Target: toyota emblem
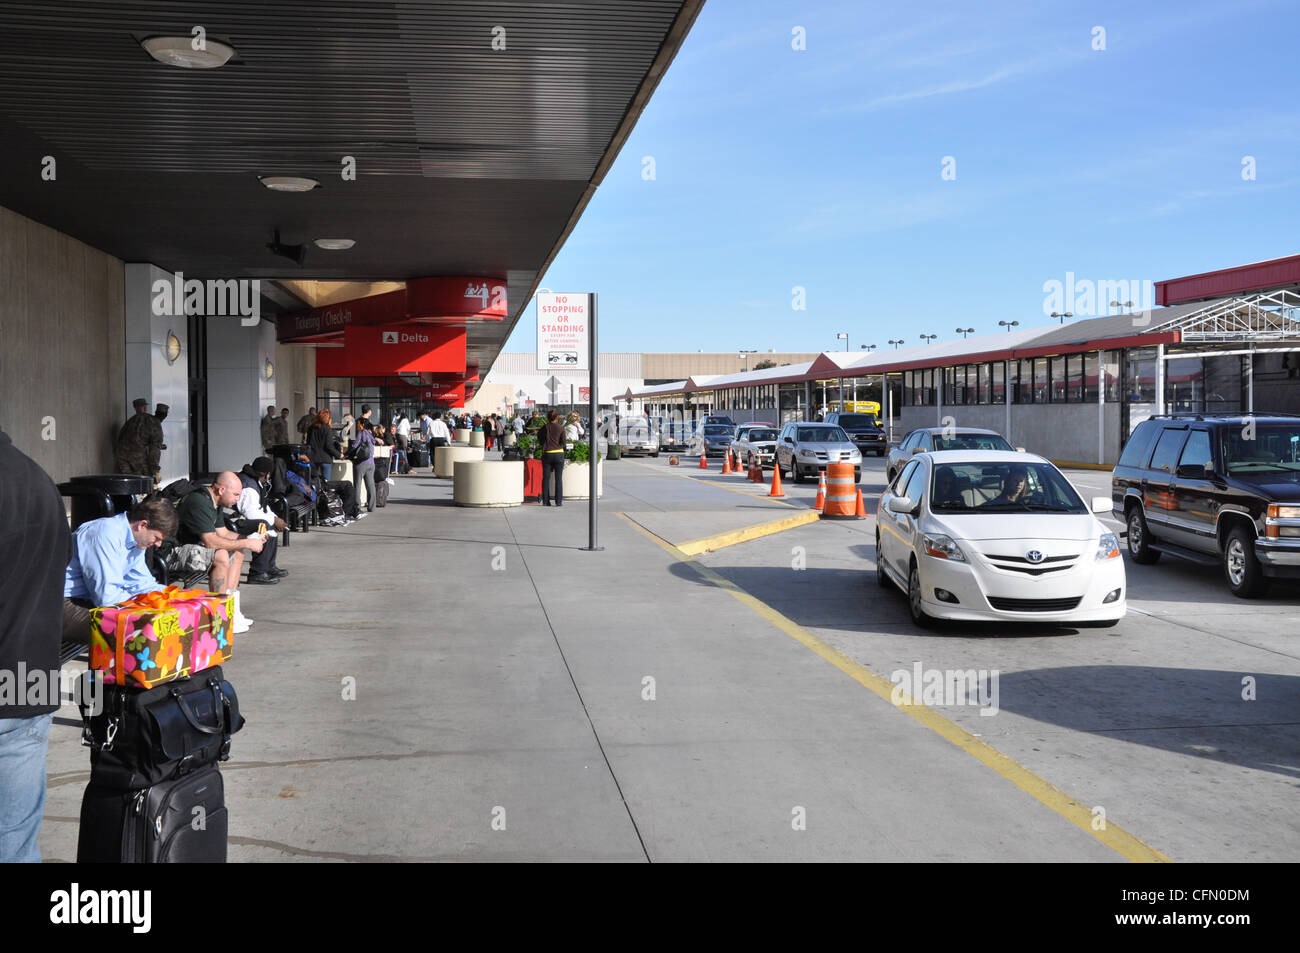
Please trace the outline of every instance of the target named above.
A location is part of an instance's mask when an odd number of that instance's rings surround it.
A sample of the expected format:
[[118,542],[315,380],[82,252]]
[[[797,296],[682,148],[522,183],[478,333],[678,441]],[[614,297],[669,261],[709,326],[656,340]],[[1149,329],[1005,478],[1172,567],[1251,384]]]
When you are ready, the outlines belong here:
[[1044,557],[1043,552],[1036,550],[1030,550],[1027,554],[1027,558],[1030,563],[1039,563],[1043,561]]

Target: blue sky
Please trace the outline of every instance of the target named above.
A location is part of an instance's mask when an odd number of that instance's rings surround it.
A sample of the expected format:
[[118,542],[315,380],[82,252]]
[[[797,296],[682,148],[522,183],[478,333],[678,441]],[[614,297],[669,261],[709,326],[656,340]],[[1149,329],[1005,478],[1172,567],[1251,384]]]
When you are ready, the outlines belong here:
[[[844,348],[835,333],[847,330],[852,348],[930,332],[949,340],[958,326],[997,333],[999,319],[1046,326],[1045,281],[1153,281],[1300,252],[1300,79],[1294,41],[1300,33],[1300,7],[1293,2],[1065,3],[850,3],[710,0],[601,187],[542,282],[554,291],[600,292],[602,351],[834,350]],[[530,305],[505,349],[533,350],[536,310]],[[791,308],[794,287],[806,288],[806,311]],[[792,50],[794,27],[806,30],[806,50]],[[645,156],[654,157],[655,179],[641,177]],[[1254,180],[1242,178],[1246,156],[1254,157]],[[1094,27],[1103,27],[1105,50],[1095,50]]]

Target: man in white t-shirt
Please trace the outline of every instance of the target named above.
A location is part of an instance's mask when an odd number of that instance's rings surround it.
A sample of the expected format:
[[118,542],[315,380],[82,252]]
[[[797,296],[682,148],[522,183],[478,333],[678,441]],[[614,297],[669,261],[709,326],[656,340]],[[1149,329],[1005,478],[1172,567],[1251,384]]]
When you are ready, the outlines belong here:
[[431,446],[435,447],[448,445],[451,440],[451,433],[445,421],[441,418],[434,418],[431,425]]

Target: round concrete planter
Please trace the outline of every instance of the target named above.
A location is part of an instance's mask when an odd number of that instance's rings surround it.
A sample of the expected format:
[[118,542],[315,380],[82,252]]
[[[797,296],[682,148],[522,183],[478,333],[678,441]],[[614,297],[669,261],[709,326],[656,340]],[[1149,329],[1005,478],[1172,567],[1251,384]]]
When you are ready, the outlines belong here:
[[467,428],[455,428],[453,435],[454,442],[462,444],[468,444],[470,440],[471,430]]
[[483,431],[471,431],[469,434],[468,443],[470,447],[484,448],[485,444],[485,439]]
[[[590,463],[566,461],[562,472],[563,490],[564,499],[586,500],[590,498]],[[603,462],[597,466],[597,495],[599,499],[603,495]]]
[[478,462],[484,460],[484,452],[482,448],[478,448],[459,446],[444,446],[435,448],[434,453],[434,476],[447,478],[454,476],[454,467],[457,462]]
[[461,506],[492,507],[519,506],[523,501],[524,464],[518,461],[474,461],[458,460],[454,466],[454,502]]

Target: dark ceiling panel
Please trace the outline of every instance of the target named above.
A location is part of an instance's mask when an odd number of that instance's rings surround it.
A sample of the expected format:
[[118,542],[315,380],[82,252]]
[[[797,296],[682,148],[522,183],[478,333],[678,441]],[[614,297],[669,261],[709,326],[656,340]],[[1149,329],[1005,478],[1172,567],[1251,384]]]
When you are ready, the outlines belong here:
[[[468,346],[485,373],[549,261],[679,45],[704,0],[570,0],[566,2],[366,2],[362,0],[231,0],[215,3],[156,0],[0,0],[0,204],[127,261],[148,261],[188,276],[394,280],[441,274],[508,275],[510,319],[475,329]],[[189,35],[195,25],[236,50],[236,59],[218,70],[183,70],[155,63],[138,43],[149,35]],[[257,181],[257,174],[305,175],[320,179],[323,187],[307,194],[273,194]],[[264,248],[277,227],[284,243],[308,243],[306,265],[300,269]],[[355,238],[349,252],[324,252],[309,244],[316,238]],[[41,181],[41,161],[48,154],[58,161],[56,181]],[[357,180],[340,178],[342,156],[356,157]],[[504,27],[506,50],[493,50],[494,27]]]

